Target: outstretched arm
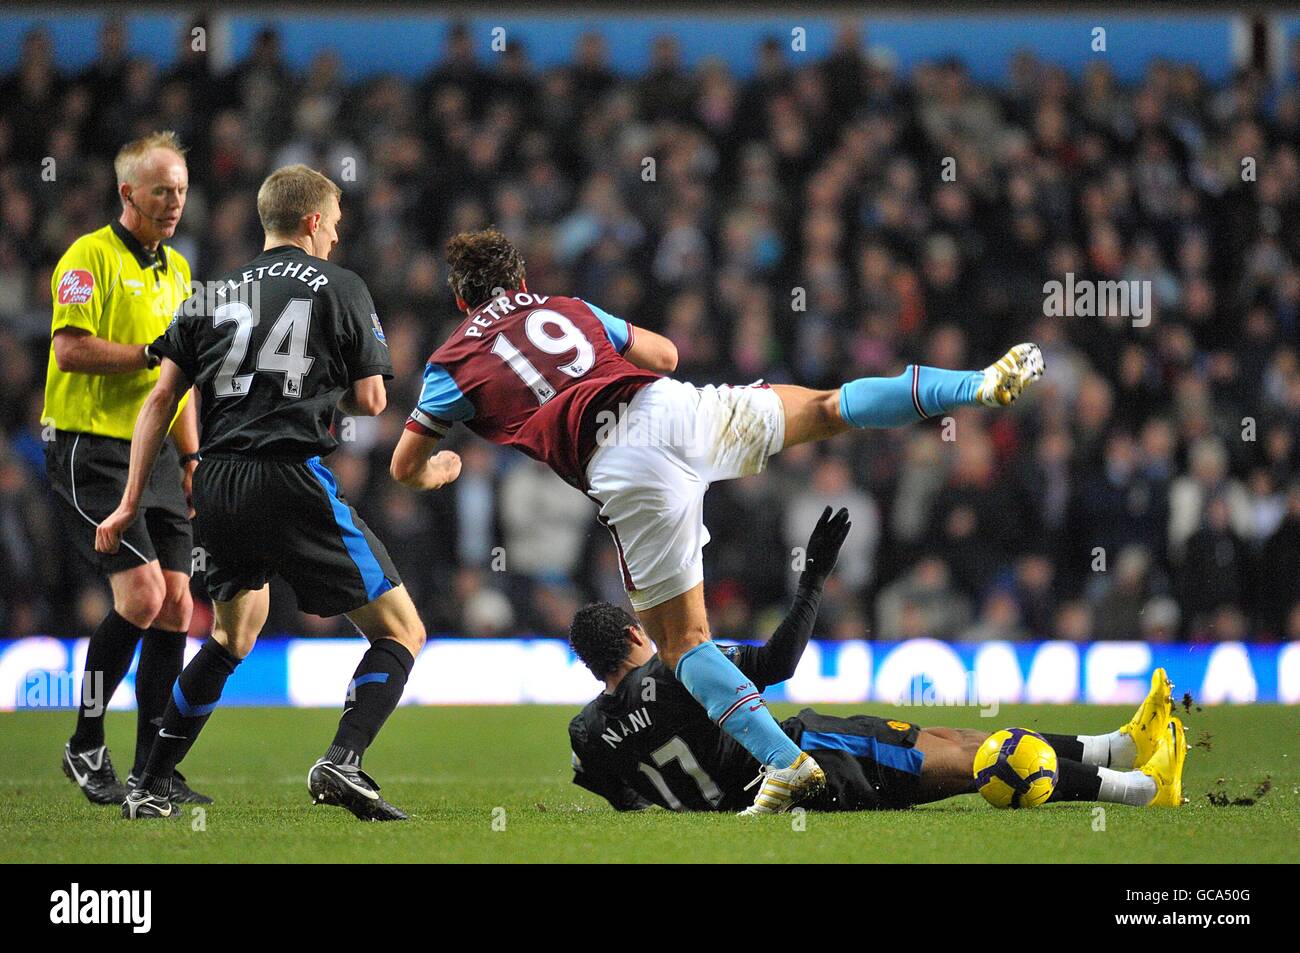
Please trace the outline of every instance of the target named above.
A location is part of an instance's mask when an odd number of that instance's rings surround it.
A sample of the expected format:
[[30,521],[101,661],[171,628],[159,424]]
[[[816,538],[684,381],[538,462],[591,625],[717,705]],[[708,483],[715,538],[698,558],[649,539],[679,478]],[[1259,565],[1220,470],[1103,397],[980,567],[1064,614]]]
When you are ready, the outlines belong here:
[[453,482],[459,475],[461,467],[460,457],[452,451],[433,452],[441,437],[404,429],[394,452],[390,465],[390,475],[405,486],[419,490],[432,490]]
[[678,352],[672,341],[666,337],[633,325],[625,319],[614,316],[590,302],[584,302],[604,327],[610,342],[625,359],[639,368],[663,374],[671,373],[677,366]]
[[179,404],[188,384],[179,366],[169,358],[163,358],[160,376],[153,390],[146,399],[136,420],[132,436],[128,476],[121,500],[116,510],[98,526],[96,533],[96,550],[101,553],[113,553],[118,550],[122,534],[137,518],[141,497]]
[[811,636],[825,583],[833,569],[840,549],[851,527],[847,509],[842,508],[832,516],[831,508],[827,507],[812,532],[806,550],[804,566],[793,605],[766,645],[737,651],[736,665],[759,685],[772,685],[785,681],[793,675]]

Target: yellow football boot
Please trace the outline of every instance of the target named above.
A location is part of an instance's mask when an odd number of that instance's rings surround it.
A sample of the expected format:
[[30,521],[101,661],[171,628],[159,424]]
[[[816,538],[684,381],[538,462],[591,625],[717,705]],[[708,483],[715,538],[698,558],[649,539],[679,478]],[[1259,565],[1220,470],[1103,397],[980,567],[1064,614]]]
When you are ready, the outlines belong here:
[[1178,807],[1185,803],[1182,793],[1182,776],[1187,753],[1186,733],[1178,717],[1172,717],[1168,723],[1167,728],[1155,753],[1141,771],[1155,781],[1158,791],[1148,807]]
[[1159,743],[1164,736],[1172,713],[1172,684],[1163,668],[1156,668],[1152,674],[1150,692],[1130,721],[1120,729],[1120,733],[1131,737],[1136,747],[1136,754],[1132,768],[1142,768],[1155,753]]

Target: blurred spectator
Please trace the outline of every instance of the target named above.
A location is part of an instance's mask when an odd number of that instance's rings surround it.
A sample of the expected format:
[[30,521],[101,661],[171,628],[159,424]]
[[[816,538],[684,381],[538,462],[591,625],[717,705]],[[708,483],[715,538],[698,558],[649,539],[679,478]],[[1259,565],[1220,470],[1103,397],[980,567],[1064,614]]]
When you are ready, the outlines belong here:
[[1027,638],[1028,634],[1022,626],[1020,609],[1014,596],[1006,590],[999,589],[993,591],[985,598],[978,623],[965,629],[956,636],[957,640],[971,642],[1002,641],[1019,641]]
[[1118,429],[1107,438],[1102,460],[1084,474],[1077,491],[1076,504],[1078,508],[1076,529],[1094,545],[1099,545],[1111,553],[1117,553],[1128,544],[1141,545],[1160,538],[1168,519],[1167,483],[1143,468],[1137,445],[1129,433]]
[[1251,526],[1251,510],[1250,501],[1243,486],[1236,480],[1229,477],[1227,455],[1222,443],[1211,438],[1202,438],[1190,448],[1189,473],[1175,479],[1170,494],[1169,541],[1174,558],[1180,557],[1189,539],[1203,523],[1205,509],[1210,499],[1218,496],[1223,500],[1229,521],[1237,531],[1249,534]]
[[1161,643],[1173,641],[1176,637],[1180,628],[1181,613],[1178,603],[1170,596],[1158,596],[1149,600],[1143,608],[1141,618],[1141,638],[1147,641]]
[[921,560],[909,573],[882,589],[876,604],[877,631],[882,638],[925,636],[943,638],[954,636],[970,622],[971,612],[968,600],[953,587],[949,567],[942,559],[932,556]]
[[1188,613],[1194,626],[1199,625],[1202,616],[1225,605],[1237,605],[1243,601],[1243,585],[1246,574],[1245,564],[1246,556],[1244,544],[1232,529],[1227,501],[1221,496],[1215,496],[1208,502],[1202,527],[1187,540],[1179,566],[1179,593],[1182,611]]
[[525,458],[513,464],[502,480],[499,499],[504,540],[505,569],[512,574],[520,574],[534,581],[550,584],[564,584],[573,579],[586,534],[596,525],[596,510],[589,499],[567,484],[544,464]]
[[1300,614],[1300,544],[1300,481],[1292,484],[1287,494],[1285,515],[1274,534],[1264,543],[1259,561],[1261,568],[1257,590],[1260,596],[1259,603],[1266,631],[1273,632],[1286,631],[1288,638],[1296,638],[1296,621]]
[[495,476],[496,448],[486,442],[474,441],[461,449],[462,473],[449,491],[454,495],[458,531],[456,542],[455,556],[461,565],[485,568],[491,561],[496,540],[495,524],[498,502]]
[[1102,594],[1096,601],[1094,637],[1101,639],[1125,640],[1135,638],[1140,629],[1142,611],[1149,597],[1153,594],[1151,555],[1142,545],[1130,545],[1119,553],[1110,572],[1099,574],[1094,589]]
[[870,581],[880,534],[880,518],[877,504],[868,494],[855,486],[847,464],[836,456],[826,456],[815,467],[809,488],[793,495],[787,504],[785,524],[786,552],[806,545],[809,533],[828,505],[833,510],[847,508],[854,527],[841,550],[836,565],[835,576],[845,588],[854,593],[861,593]]
[[1062,603],[1055,614],[1053,629],[1053,638],[1073,642],[1081,642],[1090,640],[1094,637],[1093,614],[1087,602],[1080,599],[1073,599]]
[[47,601],[58,585],[58,527],[48,520],[52,515],[30,470],[14,455],[0,448],[0,579],[5,580],[0,590],[0,632],[16,635],[38,631],[38,621],[48,610]]
[[513,634],[515,615],[507,596],[488,584],[486,573],[481,570],[466,568],[456,574],[454,595],[461,609],[456,632],[466,636],[499,636]]

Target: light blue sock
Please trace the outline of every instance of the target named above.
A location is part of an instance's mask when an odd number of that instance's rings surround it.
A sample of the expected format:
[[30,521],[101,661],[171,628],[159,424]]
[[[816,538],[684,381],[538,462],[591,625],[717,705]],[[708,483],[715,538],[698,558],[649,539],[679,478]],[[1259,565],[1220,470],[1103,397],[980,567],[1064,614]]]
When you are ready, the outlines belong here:
[[679,661],[675,674],[691,694],[706,710],[710,718],[763,764],[784,768],[789,767],[800,756],[800,749],[781,729],[765,705],[757,688],[712,642],[706,642],[691,649]]
[[841,386],[840,414],[847,423],[860,428],[895,427],[945,413],[954,408],[977,403],[976,393],[984,377],[983,371],[955,371],[911,364],[903,373],[893,378],[858,378]]

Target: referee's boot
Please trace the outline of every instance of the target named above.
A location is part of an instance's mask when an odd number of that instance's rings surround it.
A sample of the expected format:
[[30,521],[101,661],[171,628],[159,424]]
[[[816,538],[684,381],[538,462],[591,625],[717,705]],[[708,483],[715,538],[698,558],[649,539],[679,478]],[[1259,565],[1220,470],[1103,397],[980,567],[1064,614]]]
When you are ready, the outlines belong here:
[[813,758],[805,752],[801,752],[799,757],[789,768],[781,769],[765,765],[752,783],[746,789],[761,781],[761,785],[752,805],[738,816],[753,816],[784,813],[801,802],[814,797],[825,789],[826,777],[824,772]]
[[62,772],[80,788],[87,800],[94,804],[105,805],[121,805],[127,794],[127,789],[118,779],[106,745],[80,752],[73,752],[70,741],[65,747],[62,760]]
[[344,807],[362,821],[396,821],[409,819],[407,814],[381,798],[379,785],[357,765],[334,762],[322,758],[313,765],[308,776],[308,786],[314,803]]
[[[193,790],[188,784],[183,774],[179,770],[175,770],[172,776],[171,793],[169,799],[173,804],[191,804],[204,805],[214,803],[213,798]],[[126,781],[126,786],[129,790],[137,787],[137,779],[134,774],[129,774]]]

